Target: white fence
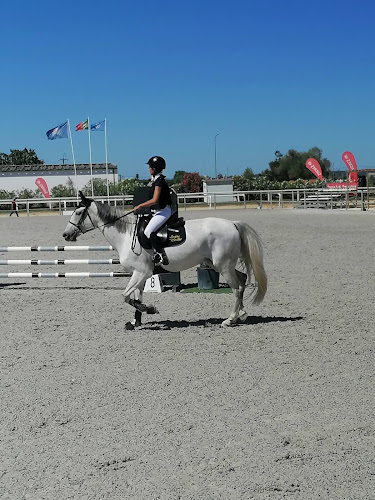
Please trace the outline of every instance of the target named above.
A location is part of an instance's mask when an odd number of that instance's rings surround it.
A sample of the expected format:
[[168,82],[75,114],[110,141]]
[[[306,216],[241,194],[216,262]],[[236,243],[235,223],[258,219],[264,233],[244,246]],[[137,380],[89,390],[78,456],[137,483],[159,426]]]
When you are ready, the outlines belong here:
[[[260,190],[254,191],[235,191],[230,193],[233,203],[225,203],[221,201],[228,193],[178,193],[179,210],[194,206],[200,206],[210,209],[215,209],[220,205],[224,206],[235,205],[245,208],[255,205],[259,209],[266,205],[270,208],[282,208],[286,207],[301,208],[334,208],[339,207],[348,209],[357,206],[363,210],[368,209],[370,204],[374,204],[375,188],[362,188],[355,192],[342,190],[338,191],[317,189]],[[19,212],[24,212],[28,215],[33,212],[49,210],[64,215],[70,213],[77,206],[77,197],[68,198],[34,198],[17,200]],[[133,195],[120,195],[116,196],[95,196],[95,200],[109,203],[113,206],[130,209],[132,205]],[[0,214],[10,209],[11,200],[0,200]]]

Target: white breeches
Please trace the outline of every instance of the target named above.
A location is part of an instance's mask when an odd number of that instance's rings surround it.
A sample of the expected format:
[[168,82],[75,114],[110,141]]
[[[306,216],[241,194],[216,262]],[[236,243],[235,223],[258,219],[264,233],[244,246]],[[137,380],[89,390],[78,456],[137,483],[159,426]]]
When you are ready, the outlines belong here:
[[164,209],[160,209],[155,213],[146,227],[144,231],[145,237],[149,238],[151,234],[152,233],[156,231],[170,218],[171,214],[171,207],[167,205]]

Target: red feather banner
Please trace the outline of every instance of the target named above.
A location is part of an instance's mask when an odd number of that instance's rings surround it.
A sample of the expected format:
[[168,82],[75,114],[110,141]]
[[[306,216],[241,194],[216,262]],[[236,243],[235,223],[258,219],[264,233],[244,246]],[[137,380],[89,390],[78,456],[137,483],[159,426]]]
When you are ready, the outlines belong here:
[[356,162],[354,156],[351,152],[347,151],[342,154],[342,159],[349,171],[349,182],[353,182],[357,183],[358,181],[357,167]]
[[308,158],[306,161],[306,166],[321,182],[322,180],[322,171],[319,163],[316,159],[312,158]]
[[49,198],[49,193],[46,181],[42,178],[37,178],[35,182],[35,183],[45,198]]

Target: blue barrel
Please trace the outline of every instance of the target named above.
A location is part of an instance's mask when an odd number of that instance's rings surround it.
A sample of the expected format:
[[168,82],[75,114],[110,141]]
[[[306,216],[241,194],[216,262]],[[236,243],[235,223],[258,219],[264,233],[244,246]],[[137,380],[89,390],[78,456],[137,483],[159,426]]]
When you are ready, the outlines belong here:
[[217,289],[219,288],[219,274],[216,270],[212,269],[201,268],[197,268],[198,284],[198,288],[202,290],[206,290]]

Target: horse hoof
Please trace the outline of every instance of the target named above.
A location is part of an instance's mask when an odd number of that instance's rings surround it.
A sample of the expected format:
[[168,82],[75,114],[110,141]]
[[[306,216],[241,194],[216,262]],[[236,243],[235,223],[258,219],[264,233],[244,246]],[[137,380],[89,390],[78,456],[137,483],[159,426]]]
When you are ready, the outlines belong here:
[[125,330],[134,330],[135,326],[130,322],[127,322],[125,325]]
[[236,324],[232,322],[234,321],[233,320],[228,319],[224,320],[221,324],[221,327],[232,327]]
[[238,318],[238,322],[241,323],[245,323],[248,317],[248,316],[247,312],[243,311],[239,316]]
[[158,314],[159,312],[156,308],[155,306],[147,306],[146,313],[151,315],[154,314]]

